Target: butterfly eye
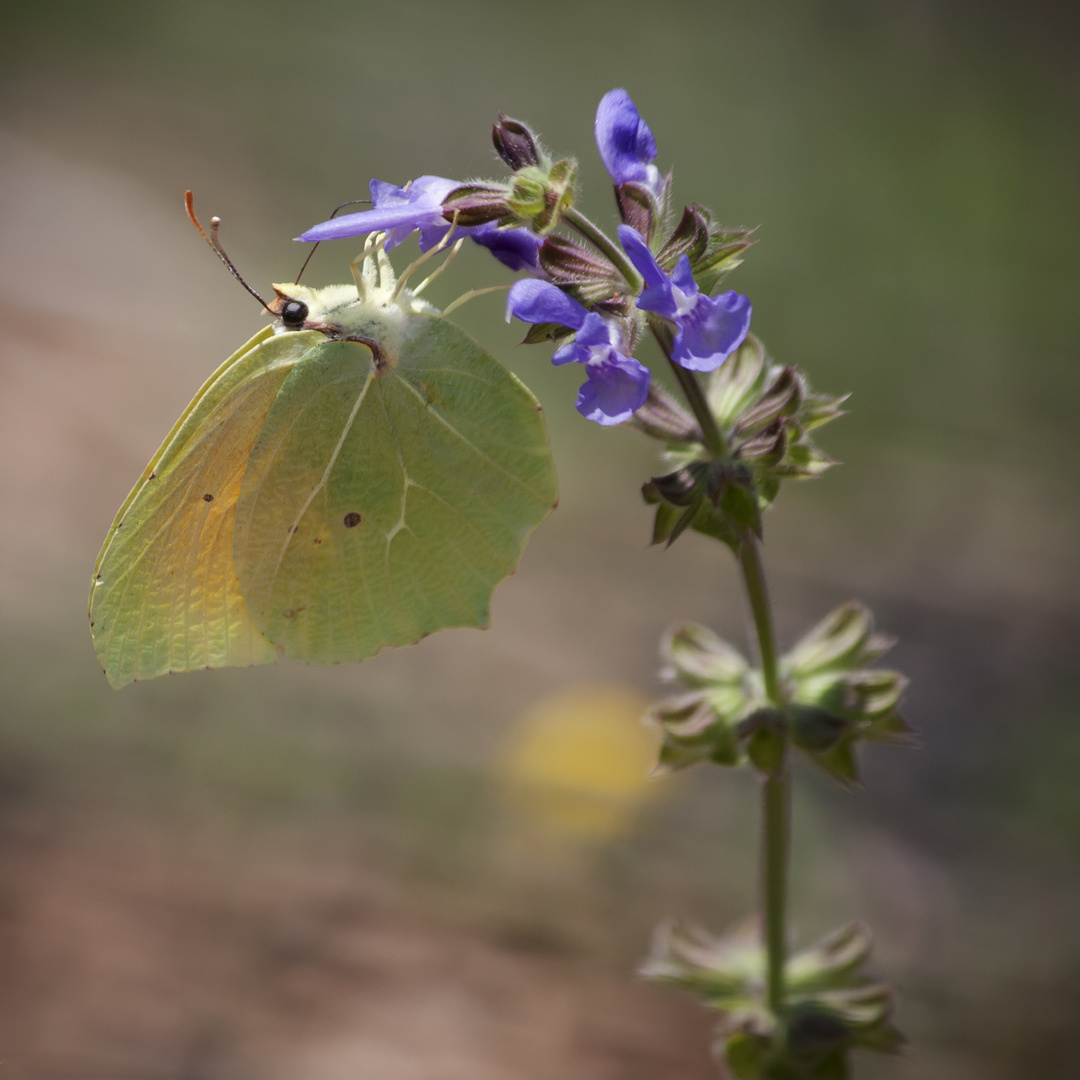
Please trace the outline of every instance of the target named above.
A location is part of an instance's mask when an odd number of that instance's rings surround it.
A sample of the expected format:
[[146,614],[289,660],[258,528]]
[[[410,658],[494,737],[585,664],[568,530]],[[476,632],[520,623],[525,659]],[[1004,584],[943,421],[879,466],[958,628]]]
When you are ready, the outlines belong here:
[[281,317],[286,328],[297,329],[303,326],[308,314],[308,306],[302,302],[293,300],[286,303],[281,312]]

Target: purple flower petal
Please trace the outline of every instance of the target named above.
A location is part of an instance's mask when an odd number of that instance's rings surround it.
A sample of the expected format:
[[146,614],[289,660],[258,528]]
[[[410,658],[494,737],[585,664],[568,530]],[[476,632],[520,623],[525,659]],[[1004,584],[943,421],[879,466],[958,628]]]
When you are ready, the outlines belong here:
[[478,226],[469,234],[474,241],[489,249],[495,258],[513,271],[523,270],[535,277],[547,276],[539,264],[538,251],[543,239],[528,228],[499,228],[493,223]]
[[697,371],[712,371],[719,367],[745,340],[750,327],[752,306],[748,298],[731,290],[714,297],[699,296],[692,311],[675,322],[678,328],[671,357],[684,368]]
[[620,242],[629,259],[644,279],[645,287],[635,304],[642,310],[654,311],[666,318],[674,319],[678,312],[678,303],[672,289],[672,281],[660,267],[651,251],[639,233],[630,226],[620,225],[617,230]]
[[595,346],[617,348],[623,346],[623,340],[617,325],[614,321],[606,319],[596,312],[589,312],[576,337],[576,342],[580,345],[591,348]]
[[594,312],[589,312],[573,341],[560,347],[552,356],[552,363],[557,366],[572,362],[587,363],[594,354],[593,350],[597,348],[604,350],[604,354],[613,349],[617,351],[623,344],[621,334],[616,324]]
[[640,115],[628,93],[621,88],[606,93],[599,104],[595,122],[595,136],[601,159],[616,185],[631,182],[641,184],[657,195],[662,182],[659,171],[653,163],[657,153],[656,143],[651,131]]
[[626,421],[646,402],[650,380],[650,371],[637,361],[610,348],[602,359],[595,356],[599,349],[593,349],[594,357],[586,363],[587,379],[579,391],[576,408],[585,418],[604,426],[616,425]]
[[513,316],[531,324],[544,323],[553,323],[577,330],[583,326],[590,313],[579,303],[549,282],[532,279],[522,279],[515,282],[508,294],[506,312],[507,322]]
[[700,291],[693,275],[689,257],[684,254],[679,260],[671,276],[672,282],[687,298],[698,295]]
[[554,366],[560,366],[570,363],[586,363],[590,356],[590,350],[586,347],[580,345],[573,339],[556,350],[551,357],[551,361]]

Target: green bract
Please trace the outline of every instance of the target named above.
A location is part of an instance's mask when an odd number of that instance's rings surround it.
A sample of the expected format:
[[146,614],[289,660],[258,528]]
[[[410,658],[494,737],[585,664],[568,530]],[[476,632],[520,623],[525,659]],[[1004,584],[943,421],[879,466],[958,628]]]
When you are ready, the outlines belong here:
[[773,502],[783,479],[817,477],[834,463],[811,440],[808,432],[843,414],[840,406],[845,399],[812,393],[803,374],[770,360],[758,338],[751,335],[709,378],[706,390],[707,401],[727,445],[727,455],[710,454],[701,441],[669,442],[666,459],[674,471],[651,480],[642,488],[645,501],[657,506],[652,542],[672,542],[688,527],[735,547],[748,532],[761,536],[761,512]]
[[867,667],[887,651],[893,640],[873,631],[872,616],[862,605],[852,601],[837,609],[810,631],[780,663],[784,705],[776,706],[767,701],[762,676],[739,652],[705,627],[690,623],[667,633],[662,643],[662,677],[685,686],[687,691],[656,703],[649,715],[664,731],[659,764],[675,769],[706,760],[723,765],[753,764],[764,773],[774,768],[777,749],[785,736],[828,774],[845,784],[858,781],[854,747],[859,739],[910,746],[913,734],[896,710],[907,680],[897,672]]
[[785,966],[785,995],[779,1015],[774,1015],[764,1001],[765,955],[756,923],[749,921],[719,939],[688,923],[662,927],[656,937],[652,954],[641,971],[647,977],[672,984],[697,994],[721,1013],[719,1048],[735,1078],[777,1080],[841,1080],[847,1076],[848,1051],[858,1048],[895,1053],[905,1041],[890,1020],[892,996],[888,988],[867,974],[864,966],[872,947],[869,931],[859,923],[842,928],[816,944],[789,957]]

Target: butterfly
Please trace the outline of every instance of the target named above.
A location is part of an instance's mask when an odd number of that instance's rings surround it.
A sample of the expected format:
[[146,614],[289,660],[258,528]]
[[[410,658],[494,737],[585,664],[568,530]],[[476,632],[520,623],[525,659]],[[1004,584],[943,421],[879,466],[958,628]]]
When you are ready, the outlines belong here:
[[275,318],[213,372],[180,417],[121,506],[97,559],[90,596],[90,623],[97,656],[113,687],[171,672],[273,663],[279,655],[318,665],[356,661],[449,627],[487,627],[493,588],[516,568],[528,536],[557,503],[557,487],[541,407],[527,388],[477,343],[396,279],[383,251],[375,249],[354,270],[355,284],[314,289],[294,284],[274,285],[275,299],[265,306]]

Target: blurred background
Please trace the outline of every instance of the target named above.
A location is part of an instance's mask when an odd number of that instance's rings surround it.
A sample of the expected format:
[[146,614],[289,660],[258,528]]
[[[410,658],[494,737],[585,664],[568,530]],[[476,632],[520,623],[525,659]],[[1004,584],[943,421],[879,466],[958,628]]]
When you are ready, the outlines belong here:
[[[1080,974],[1080,741],[1075,653],[1080,631],[1077,450],[1080,50],[1074,6],[965,0],[542,4],[241,0],[164,3],[4,3],[0,69],[0,365],[0,1076],[129,1080],[706,1078],[711,1016],[673,990],[641,985],[633,974],[658,920],[687,915],[718,931],[754,905],[757,810],[753,779],[712,770],[645,782],[653,745],[637,719],[656,686],[656,639],[671,621],[697,618],[743,645],[744,611],[728,553],[693,535],[668,552],[652,549],[638,484],[655,471],[652,448],[631,432],[590,426],[572,408],[579,379],[502,322],[499,295],[463,307],[459,321],[533,388],[545,406],[563,498],[495,599],[491,631],[449,631],[351,668],[277,667],[174,676],[112,692],[97,667],[84,619],[91,565],[117,506],[203,377],[263,323],[255,304],[225,273],[184,218],[181,193],[191,186],[202,215],[221,214],[225,246],[255,288],[294,277],[304,252],[290,239],[378,179],[502,174],[488,137],[498,109],[532,122],[552,149],[580,157],[585,211],[610,225],[613,199],[591,142],[595,104],[610,87],[626,86],[652,127],[680,199],[708,204],[729,225],[760,225],[759,242],[729,283],[754,299],[755,328],[777,358],[806,368],[819,389],[852,393],[851,415],[821,434],[841,466],[817,482],[788,485],[765,524],[777,624],[786,643],[843,600],[859,595],[900,642],[890,662],[913,677],[905,715],[923,732],[923,750],[867,753],[864,790],[847,795],[809,772],[798,776],[793,905],[801,943],[857,915],[877,932],[876,970],[897,987],[906,1056],[857,1063],[860,1078],[947,1080],[1075,1077]],[[437,283],[436,303],[502,278],[499,266],[474,247]],[[353,243],[321,247],[305,279],[312,285],[345,280]]]

